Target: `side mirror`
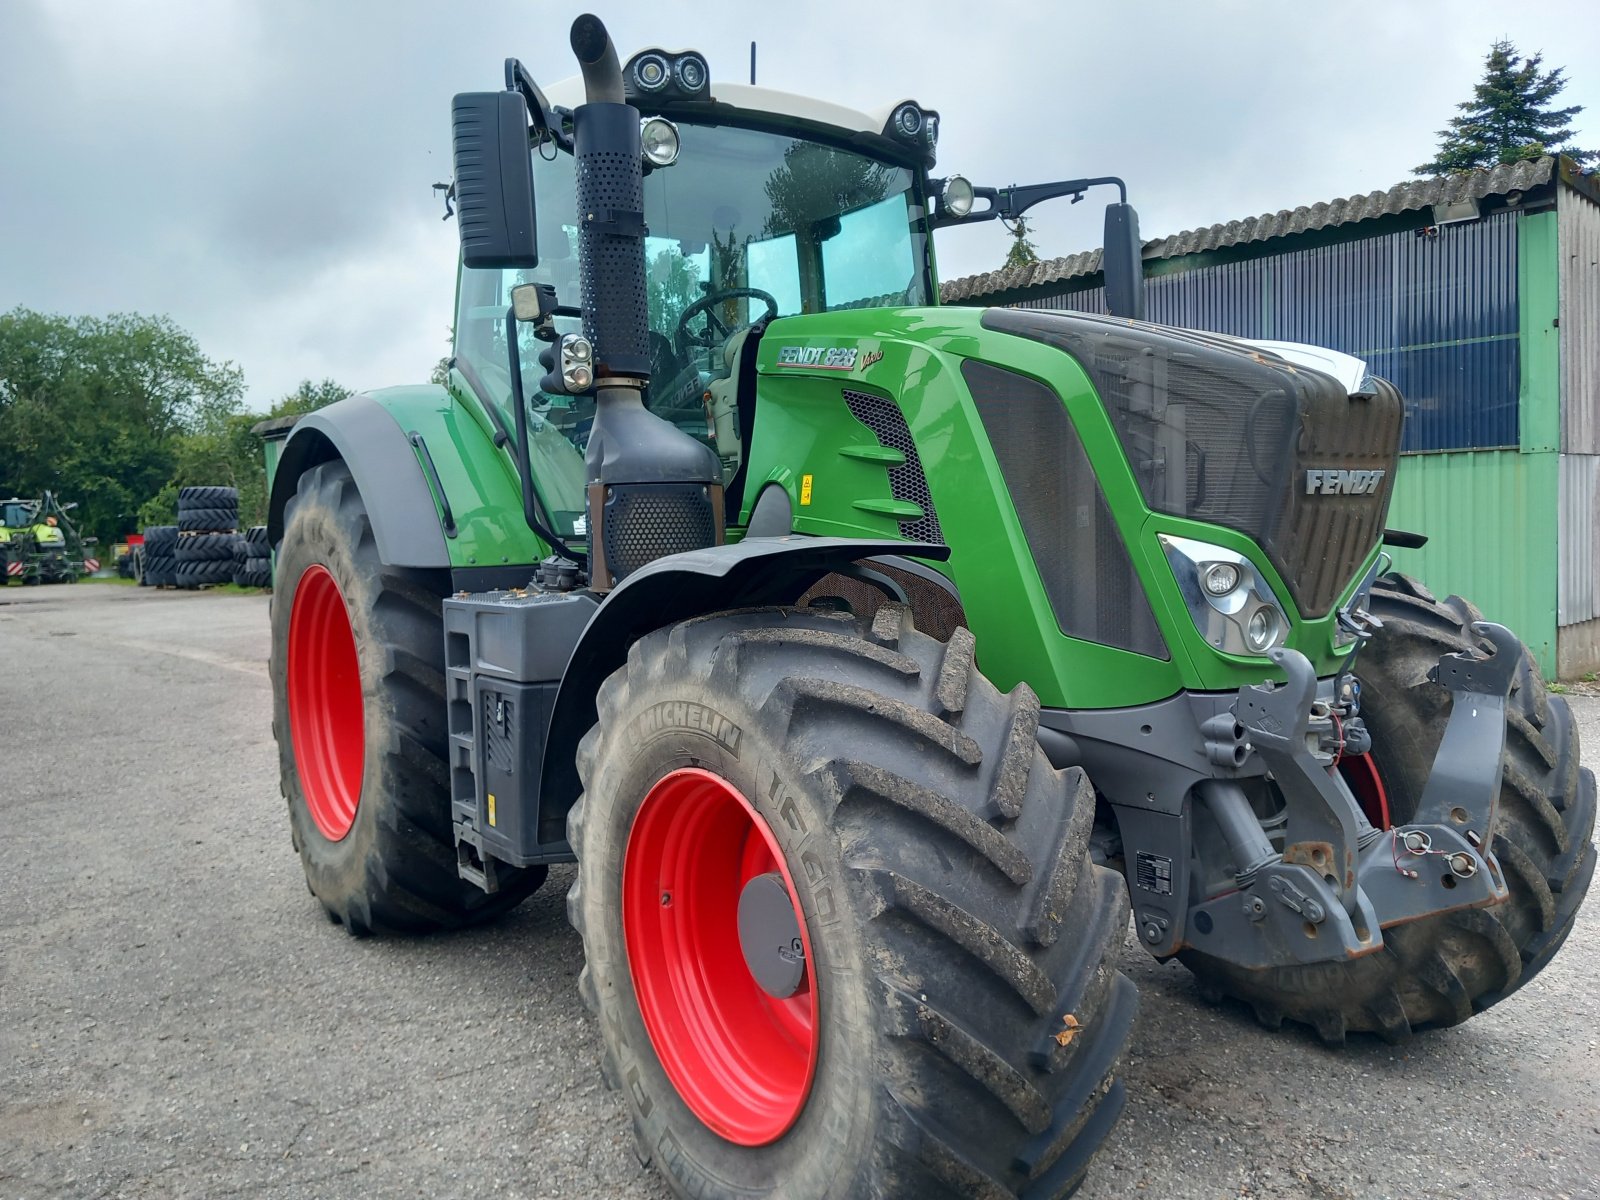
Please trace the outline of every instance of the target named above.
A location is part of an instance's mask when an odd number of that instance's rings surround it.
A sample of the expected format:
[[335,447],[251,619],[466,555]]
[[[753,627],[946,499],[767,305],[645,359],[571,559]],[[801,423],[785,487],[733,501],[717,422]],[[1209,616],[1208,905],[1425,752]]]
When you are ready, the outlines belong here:
[[452,105],[454,170],[457,217],[463,264],[469,268],[532,269],[538,262],[528,109],[522,94],[510,91],[457,94]]
[[1132,206],[1126,203],[1117,203],[1106,206],[1103,248],[1103,263],[1105,294],[1108,312],[1114,316],[1142,320],[1144,315],[1144,288],[1142,272],[1142,248],[1137,215]]

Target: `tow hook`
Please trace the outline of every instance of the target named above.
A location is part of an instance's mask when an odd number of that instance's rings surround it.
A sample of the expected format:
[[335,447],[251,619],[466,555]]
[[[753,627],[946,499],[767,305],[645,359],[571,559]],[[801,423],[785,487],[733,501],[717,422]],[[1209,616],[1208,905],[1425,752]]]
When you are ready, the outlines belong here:
[[1288,879],[1282,876],[1274,876],[1269,879],[1270,889],[1279,901],[1314,925],[1323,922],[1326,917],[1326,911],[1321,903],[1297,887]]

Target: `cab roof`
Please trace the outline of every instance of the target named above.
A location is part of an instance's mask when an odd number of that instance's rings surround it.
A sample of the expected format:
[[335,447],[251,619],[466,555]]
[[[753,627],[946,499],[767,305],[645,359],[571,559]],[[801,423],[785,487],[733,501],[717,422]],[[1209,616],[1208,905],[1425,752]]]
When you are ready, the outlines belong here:
[[[855,109],[806,96],[769,88],[719,81],[713,78],[710,87],[712,102],[742,112],[777,115],[814,125],[828,126],[848,133],[878,134],[883,131],[893,110],[905,100],[888,104],[870,112]],[[585,101],[585,94],[581,76],[571,76],[544,89],[546,97],[552,105],[574,109]]]

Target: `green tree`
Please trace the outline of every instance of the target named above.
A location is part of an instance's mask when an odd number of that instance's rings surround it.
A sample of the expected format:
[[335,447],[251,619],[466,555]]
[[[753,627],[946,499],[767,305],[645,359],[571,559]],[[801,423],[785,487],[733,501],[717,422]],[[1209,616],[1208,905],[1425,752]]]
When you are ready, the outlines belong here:
[[[235,410],[213,414],[175,439],[173,450],[174,468],[162,487],[139,508],[140,524],[172,524],[175,520],[179,488],[194,485],[234,486],[239,491],[239,517],[241,528],[265,523],[268,498],[263,441],[251,431],[263,418],[262,414]],[[266,419],[305,414],[350,396],[350,390],[329,379],[316,384],[304,380],[294,391],[277,400],[266,415]]]
[[884,200],[896,170],[853,153],[840,151],[814,143],[796,141],[785,150],[783,165],[773,171],[763,185],[770,204],[770,213],[762,231],[769,238],[793,231],[802,243],[819,243],[838,230],[837,217]]
[[1019,216],[1015,222],[1006,222],[1006,227],[1012,234],[1013,240],[1002,265],[1002,269],[1026,265],[1040,261],[1036,247],[1029,237],[1030,232],[1025,217]]
[[133,529],[140,504],[169,478],[177,462],[177,444],[184,435],[225,418],[242,404],[243,379],[238,367],[206,358],[194,338],[167,318],[118,313],[107,317],[63,317],[19,308],[0,316],[0,493],[36,496],[47,489],[79,505],[73,517],[81,532],[108,540]]
[[1510,40],[1497,40],[1486,57],[1484,79],[1474,87],[1473,99],[1456,105],[1460,115],[1451,119],[1447,128],[1439,131],[1440,145],[1433,159],[1413,169],[1416,175],[1430,176],[1537,158],[1558,152],[1583,163],[1595,161],[1598,152],[1578,150],[1569,143],[1574,134],[1568,122],[1584,110],[1582,106],[1550,107],[1566,85],[1563,67],[1542,72],[1543,53],[1522,57]]

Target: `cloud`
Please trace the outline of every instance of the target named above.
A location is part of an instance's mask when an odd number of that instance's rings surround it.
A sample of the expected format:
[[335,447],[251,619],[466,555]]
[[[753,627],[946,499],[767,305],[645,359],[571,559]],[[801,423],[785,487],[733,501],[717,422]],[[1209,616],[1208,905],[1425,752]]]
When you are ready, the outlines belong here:
[[[151,3],[12,3],[0,5],[0,311],[18,305],[67,313],[163,312],[196,334],[209,354],[244,367],[253,406],[263,407],[306,377],[330,376],[357,388],[424,379],[442,352],[453,305],[454,233],[428,185],[449,175],[448,104],[455,91],[498,87],[503,57],[519,55],[543,81],[573,73],[564,31],[577,6],[227,0]],[[649,44],[702,49],[717,77],[746,79],[749,41],[758,41],[760,83],[868,109],[910,95],[943,113],[941,167],[989,185],[1111,173],[1127,179],[1146,237],[1388,186],[1406,177],[1479,75],[1484,51],[1501,35],[1570,69],[1565,102],[1590,106],[1576,126],[1600,142],[1600,28],[1585,5],[1569,0],[1516,10],[1478,0],[1442,7],[1363,0],[1322,4],[1242,3],[956,3],[668,4],[621,0],[597,6],[624,50]],[[1098,244],[1102,196],[1073,207],[1061,201],[1036,209],[1035,242],[1049,255]],[[946,278],[998,266],[1007,246],[1004,231],[995,225],[940,233],[940,270]]]

